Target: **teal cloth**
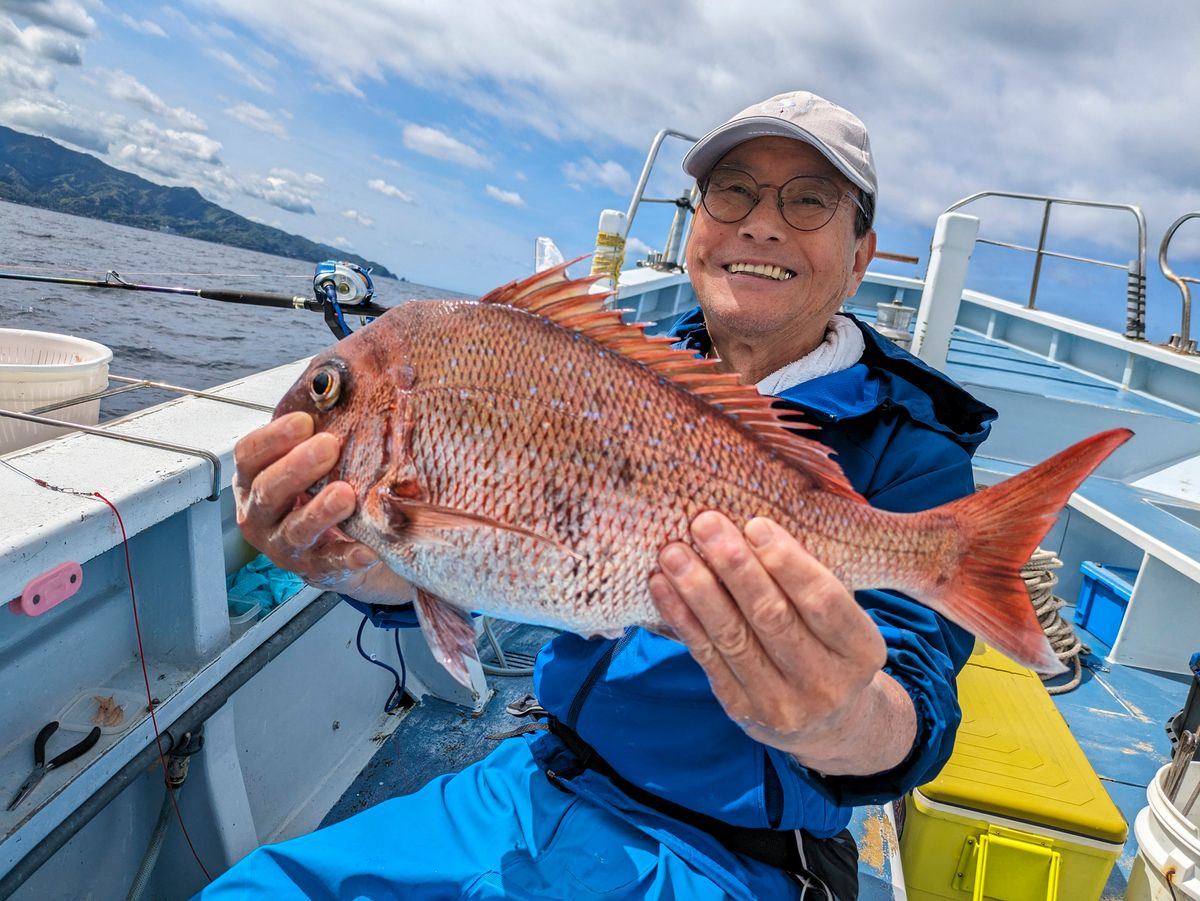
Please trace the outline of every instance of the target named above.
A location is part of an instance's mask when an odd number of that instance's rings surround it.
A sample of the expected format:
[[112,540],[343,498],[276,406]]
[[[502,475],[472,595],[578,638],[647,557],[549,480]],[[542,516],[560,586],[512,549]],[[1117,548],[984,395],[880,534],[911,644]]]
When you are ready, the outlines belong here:
[[297,593],[305,586],[304,581],[294,573],[277,568],[265,555],[261,554],[227,578],[227,593],[229,601],[257,602],[264,612],[269,611]]

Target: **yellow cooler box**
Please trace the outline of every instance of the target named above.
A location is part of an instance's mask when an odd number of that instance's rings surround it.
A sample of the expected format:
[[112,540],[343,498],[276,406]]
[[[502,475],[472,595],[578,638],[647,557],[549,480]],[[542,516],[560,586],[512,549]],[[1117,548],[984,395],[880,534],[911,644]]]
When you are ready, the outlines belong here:
[[1128,827],[1036,675],[980,644],[958,679],[963,718],[951,759],[937,778],[914,791],[897,809],[905,884],[910,901],[933,899],[994,899],[998,901],[1093,901],[1099,899],[1110,871],[1123,848]]

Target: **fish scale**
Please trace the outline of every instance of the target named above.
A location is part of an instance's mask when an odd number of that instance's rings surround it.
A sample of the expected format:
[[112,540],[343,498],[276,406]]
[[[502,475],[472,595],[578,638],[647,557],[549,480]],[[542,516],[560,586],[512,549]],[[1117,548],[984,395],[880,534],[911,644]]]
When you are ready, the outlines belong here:
[[462,656],[477,656],[468,612],[477,611],[596,636],[615,636],[631,625],[667,631],[647,591],[659,550],[671,541],[689,541],[688,524],[700,512],[717,509],[741,526],[756,516],[771,517],[851,589],[888,588],[905,591],[1027,665],[1053,672],[1059,665],[1032,611],[1018,571],[1078,483],[1130,434],[1122,429],[1092,437],[996,487],[924,513],[896,514],[874,509],[849,485],[823,445],[787,429],[767,400],[706,362],[628,327],[589,290],[591,280],[565,281],[561,267],[471,301],[420,301],[399,306],[316,358],[277,407],[277,416],[300,408],[344,441],[333,475],[353,486],[359,505],[342,530],[368,545],[418,589],[417,616],[436,656],[463,683],[469,681]]

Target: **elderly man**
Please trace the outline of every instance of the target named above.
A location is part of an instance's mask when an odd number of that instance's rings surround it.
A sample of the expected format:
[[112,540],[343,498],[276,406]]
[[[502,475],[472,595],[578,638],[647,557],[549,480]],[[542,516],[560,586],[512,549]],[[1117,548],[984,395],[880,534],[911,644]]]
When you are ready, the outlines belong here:
[[[616,641],[557,636],[540,653],[534,685],[553,730],[510,740],[470,768],[302,839],[258,850],[206,891],[206,899],[258,891],[271,897],[616,898],[855,898],[858,854],[846,828],[853,805],[893,798],[934,775],[949,755],[959,717],[954,680],[973,643],[966,633],[900,594],[869,590],[852,595],[790,535],[766,519],[737,524],[709,511],[691,523],[691,541],[663,547],[648,590],[681,642],[633,628]],[[700,306],[675,326],[680,342],[815,424],[854,486],[878,507],[905,512],[929,508],[973,491],[970,457],[996,413],[838,309],[857,290],[875,250],[876,177],[866,129],[854,115],[810,93],[780,95],[743,111],[699,140],[683,162],[703,191],[687,250],[688,269]],[[336,438],[312,432],[312,419],[296,413],[247,436],[237,447],[239,515],[245,535],[277,563],[375,610],[409,600],[411,589],[366,548],[329,531],[353,510],[354,491],[335,481],[299,509],[294,498],[330,471],[338,453]]]

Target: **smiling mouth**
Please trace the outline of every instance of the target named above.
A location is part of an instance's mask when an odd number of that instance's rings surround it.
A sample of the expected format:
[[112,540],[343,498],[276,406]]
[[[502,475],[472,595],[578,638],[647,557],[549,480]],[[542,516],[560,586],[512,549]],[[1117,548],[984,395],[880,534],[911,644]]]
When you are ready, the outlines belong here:
[[777,281],[784,281],[795,277],[795,272],[777,265],[741,263],[732,263],[722,267],[731,274],[746,274]]

